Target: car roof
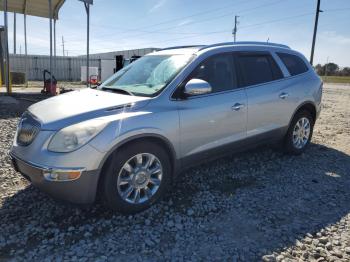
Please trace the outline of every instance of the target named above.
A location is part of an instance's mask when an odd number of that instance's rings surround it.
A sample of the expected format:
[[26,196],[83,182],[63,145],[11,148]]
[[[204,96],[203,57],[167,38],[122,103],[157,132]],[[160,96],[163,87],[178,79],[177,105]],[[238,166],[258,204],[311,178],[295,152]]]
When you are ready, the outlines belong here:
[[279,49],[292,50],[289,46],[281,44],[266,42],[251,42],[246,41],[242,42],[228,42],[220,43],[209,45],[197,45],[181,46],[177,46],[165,48],[150,54],[151,55],[158,55],[165,54],[163,55],[185,54],[194,54],[200,51],[204,51],[207,50],[220,48],[225,47],[248,47],[252,48],[252,47],[268,49]]
[[171,48],[167,48],[152,52],[152,53],[146,55],[169,55],[182,54],[186,54],[190,55],[195,53],[199,51],[199,47],[173,47]]

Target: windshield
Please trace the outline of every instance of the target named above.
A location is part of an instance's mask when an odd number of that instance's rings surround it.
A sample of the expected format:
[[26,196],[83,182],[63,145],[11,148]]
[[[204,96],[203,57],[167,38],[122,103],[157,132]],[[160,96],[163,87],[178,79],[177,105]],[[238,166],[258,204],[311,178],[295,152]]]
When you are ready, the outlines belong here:
[[99,88],[102,89],[110,89],[123,90],[134,95],[143,96],[153,96],[159,93],[179,72],[190,60],[192,56],[180,54],[181,55],[152,55],[143,57],[125,67],[106,80]]

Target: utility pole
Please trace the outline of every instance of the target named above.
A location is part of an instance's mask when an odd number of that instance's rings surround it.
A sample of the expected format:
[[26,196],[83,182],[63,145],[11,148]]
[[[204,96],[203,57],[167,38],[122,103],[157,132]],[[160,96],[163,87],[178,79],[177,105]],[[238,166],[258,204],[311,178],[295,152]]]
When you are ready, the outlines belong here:
[[[89,58],[90,34],[90,5],[89,1],[84,3],[86,11],[87,17],[87,54],[86,61],[87,59],[86,77],[86,83],[87,87],[89,87],[90,77],[89,72],[90,74],[89,65]],[[92,5],[92,0],[91,3]]]
[[64,42],[65,44],[64,39],[64,38],[62,35],[62,44],[63,52],[63,56],[65,56],[65,49]]
[[16,54],[16,12],[13,13],[14,20],[13,25],[14,29],[13,32],[13,36],[14,46],[13,53]]
[[320,10],[320,6],[321,0],[317,0],[317,4],[315,20],[313,36],[312,47],[311,49],[310,64],[313,65],[314,52],[316,39],[317,29],[318,25],[319,13],[324,11]]
[[239,22],[238,21],[238,17],[240,16],[235,15],[235,23],[234,28],[232,33],[234,38],[234,42],[236,42],[236,38],[237,30],[238,30],[237,26]]

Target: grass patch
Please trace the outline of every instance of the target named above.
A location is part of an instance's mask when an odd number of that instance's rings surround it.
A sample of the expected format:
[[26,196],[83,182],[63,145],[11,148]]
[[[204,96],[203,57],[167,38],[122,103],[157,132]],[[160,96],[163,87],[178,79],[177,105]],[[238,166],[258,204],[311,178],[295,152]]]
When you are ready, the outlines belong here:
[[326,76],[321,76],[322,80],[326,83],[350,83],[350,76],[330,76],[324,77]]

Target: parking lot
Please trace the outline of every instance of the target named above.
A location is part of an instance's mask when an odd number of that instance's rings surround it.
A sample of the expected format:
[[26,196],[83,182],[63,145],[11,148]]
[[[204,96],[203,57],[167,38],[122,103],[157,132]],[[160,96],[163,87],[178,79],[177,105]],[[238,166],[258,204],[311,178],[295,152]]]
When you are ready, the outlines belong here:
[[286,156],[276,148],[263,147],[243,153],[228,156],[191,169],[183,173],[164,200],[143,213],[129,216],[111,213],[98,204],[91,207],[79,207],[58,202],[31,186],[12,169],[7,154],[11,145],[20,114],[31,102],[27,100],[9,101],[0,105],[0,261],[5,259],[32,260],[42,259],[55,260],[126,260],[169,260],[180,261],[187,260],[272,261],[350,261],[350,86],[326,84],[324,91],[322,115],[316,124],[311,145],[302,156]]

